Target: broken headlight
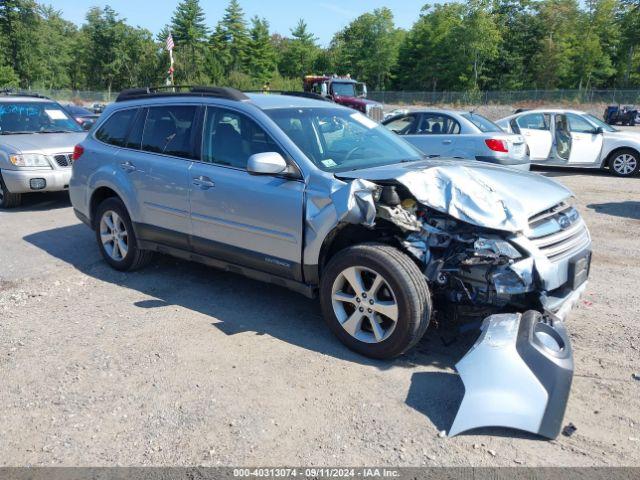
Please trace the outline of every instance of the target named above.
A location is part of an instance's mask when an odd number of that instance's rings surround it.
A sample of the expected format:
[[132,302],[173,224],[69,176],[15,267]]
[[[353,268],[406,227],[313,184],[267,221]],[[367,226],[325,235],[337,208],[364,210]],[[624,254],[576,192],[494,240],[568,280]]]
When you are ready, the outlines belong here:
[[503,239],[479,237],[474,243],[474,248],[478,253],[486,252],[490,252],[496,255],[513,259],[518,259],[522,257],[522,254],[509,242]]

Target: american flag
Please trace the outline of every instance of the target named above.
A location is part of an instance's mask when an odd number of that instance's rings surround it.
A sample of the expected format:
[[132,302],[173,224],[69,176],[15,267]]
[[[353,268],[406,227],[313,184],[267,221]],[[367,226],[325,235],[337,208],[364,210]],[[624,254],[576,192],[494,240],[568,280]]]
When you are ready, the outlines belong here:
[[168,51],[172,51],[175,45],[174,46],[174,41],[171,33],[170,32],[166,40],[166,47]]

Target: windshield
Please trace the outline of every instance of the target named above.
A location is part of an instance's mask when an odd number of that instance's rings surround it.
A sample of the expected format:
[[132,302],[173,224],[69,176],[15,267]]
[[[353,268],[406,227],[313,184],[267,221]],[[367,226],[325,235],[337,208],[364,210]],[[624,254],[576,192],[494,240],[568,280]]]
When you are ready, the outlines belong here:
[[333,94],[340,96],[344,96],[355,97],[357,96],[355,83],[344,83],[332,82],[331,87],[333,91]]
[[424,159],[423,155],[407,142],[367,117],[357,112],[344,109],[329,108],[270,109],[265,111],[318,168],[331,172],[339,172]]
[[68,114],[60,105],[54,102],[2,102],[0,105],[0,134],[25,133],[82,132],[81,128]]
[[473,113],[464,113],[460,115],[468,120],[476,126],[480,131],[484,133],[489,132],[503,132],[503,130],[496,124],[484,117],[480,115]]
[[601,127],[603,131],[611,132],[615,132],[619,130],[612,127],[596,117],[590,114],[584,114],[584,116],[588,118],[592,123],[596,124],[597,127]]

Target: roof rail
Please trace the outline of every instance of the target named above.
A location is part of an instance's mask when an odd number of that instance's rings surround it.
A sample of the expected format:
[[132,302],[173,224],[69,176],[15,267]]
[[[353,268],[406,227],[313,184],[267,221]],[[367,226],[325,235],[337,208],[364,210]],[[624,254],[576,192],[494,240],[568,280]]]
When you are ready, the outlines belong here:
[[123,90],[116,99],[116,102],[152,97],[183,96],[204,96],[227,99],[237,101],[243,101],[248,100],[248,97],[240,91],[232,88],[224,87],[196,86],[187,86],[163,86],[136,88]]
[[257,90],[253,91],[248,91],[244,93],[253,93],[274,94],[290,96],[300,97],[329,102],[333,103],[332,99],[313,92],[295,91],[268,90],[267,90]]
[[17,90],[9,88],[2,88],[0,91],[0,95],[9,96],[15,96],[30,97],[37,98],[48,99],[50,98],[41,94],[27,91]]

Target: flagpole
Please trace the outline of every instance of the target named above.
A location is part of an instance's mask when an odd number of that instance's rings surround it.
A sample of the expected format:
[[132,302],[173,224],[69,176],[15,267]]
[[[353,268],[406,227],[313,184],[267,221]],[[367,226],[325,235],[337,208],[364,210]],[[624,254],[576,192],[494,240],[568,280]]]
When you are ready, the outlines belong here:
[[174,77],[174,60],[173,51],[175,44],[171,33],[170,31],[166,41],[166,48],[169,52],[170,60],[169,79],[171,86],[175,86]]

